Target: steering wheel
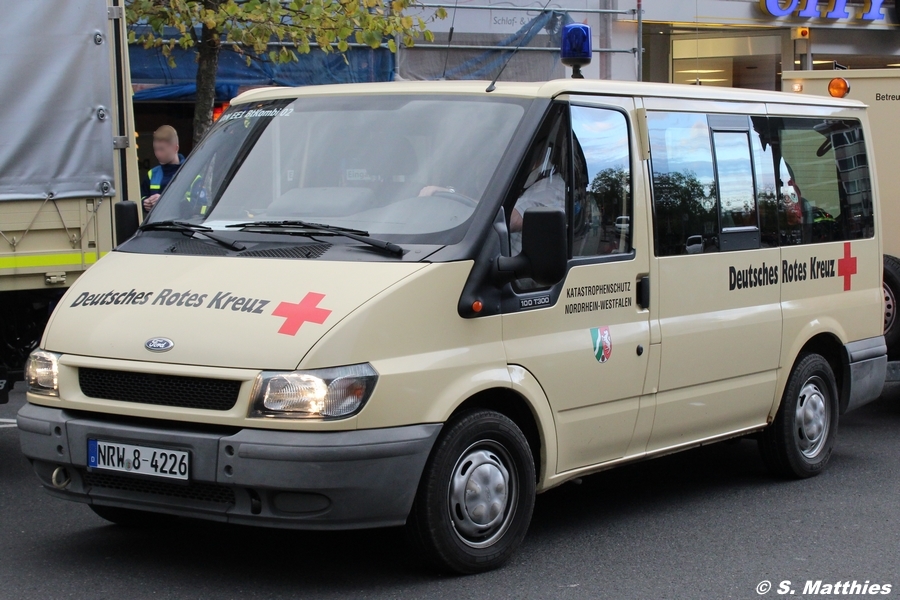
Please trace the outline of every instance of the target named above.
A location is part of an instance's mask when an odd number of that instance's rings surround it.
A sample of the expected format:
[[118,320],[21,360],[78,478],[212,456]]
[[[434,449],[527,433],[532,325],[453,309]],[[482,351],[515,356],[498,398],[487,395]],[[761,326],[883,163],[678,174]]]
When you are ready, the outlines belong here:
[[439,191],[431,194],[432,197],[438,196],[452,200],[473,208],[477,207],[478,201],[457,192]]

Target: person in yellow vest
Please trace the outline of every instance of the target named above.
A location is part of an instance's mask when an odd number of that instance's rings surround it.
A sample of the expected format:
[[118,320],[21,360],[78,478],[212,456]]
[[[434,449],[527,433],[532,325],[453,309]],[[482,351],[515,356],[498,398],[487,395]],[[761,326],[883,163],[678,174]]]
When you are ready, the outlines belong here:
[[162,192],[180,167],[185,158],[179,153],[178,133],[171,125],[163,125],[156,130],[153,135],[153,150],[159,165],[149,170],[146,179],[141,180],[141,193],[143,208],[148,213],[156,204]]

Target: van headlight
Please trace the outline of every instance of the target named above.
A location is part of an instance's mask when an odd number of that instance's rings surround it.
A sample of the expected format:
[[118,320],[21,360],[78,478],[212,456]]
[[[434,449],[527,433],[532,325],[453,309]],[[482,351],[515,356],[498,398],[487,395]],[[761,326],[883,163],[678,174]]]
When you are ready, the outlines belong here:
[[358,412],[371,395],[379,376],[369,364],[357,364],[342,367],[285,372],[281,371],[263,371],[257,378],[252,393],[249,417],[268,417],[301,419],[312,418],[322,419],[348,417]]
[[29,392],[41,395],[59,397],[58,380],[58,361],[59,355],[39,349],[32,352],[29,356],[26,364],[25,377]]

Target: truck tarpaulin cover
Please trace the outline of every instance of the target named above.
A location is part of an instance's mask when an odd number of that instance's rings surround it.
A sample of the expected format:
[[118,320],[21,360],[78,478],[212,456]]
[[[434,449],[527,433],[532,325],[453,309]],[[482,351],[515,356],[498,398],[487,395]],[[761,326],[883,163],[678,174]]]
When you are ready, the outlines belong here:
[[[112,89],[110,66],[112,40],[108,39],[107,3],[103,0],[66,0],[62,2],[4,2],[3,34],[0,38],[0,194],[0,201],[47,198],[51,193],[55,198],[92,197],[114,194],[114,173]],[[103,193],[103,183],[110,187]],[[98,34],[103,37],[96,44]]]

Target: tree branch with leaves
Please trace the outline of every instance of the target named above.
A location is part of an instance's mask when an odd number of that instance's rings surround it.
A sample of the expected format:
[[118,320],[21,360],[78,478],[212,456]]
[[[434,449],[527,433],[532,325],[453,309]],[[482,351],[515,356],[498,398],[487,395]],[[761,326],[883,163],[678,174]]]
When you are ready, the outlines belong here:
[[354,42],[375,49],[385,44],[393,52],[397,51],[397,39],[405,46],[413,46],[419,36],[433,42],[433,36],[427,28],[428,23],[446,17],[446,11],[440,7],[428,19],[404,14],[417,5],[415,0],[125,0],[126,15],[129,25],[144,25],[139,30],[131,29],[128,42],[141,44],[146,48],[159,48],[171,66],[175,66],[174,49],[179,48],[184,50],[195,49],[197,54],[196,101],[193,123],[195,144],[211,125],[219,55],[223,48],[241,54],[249,64],[253,59],[279,64],[298,61],[298,55],[310,53],[316,45],[321,51],[346,53]]

